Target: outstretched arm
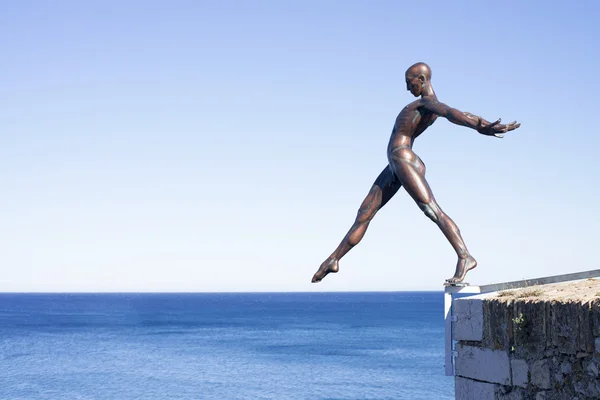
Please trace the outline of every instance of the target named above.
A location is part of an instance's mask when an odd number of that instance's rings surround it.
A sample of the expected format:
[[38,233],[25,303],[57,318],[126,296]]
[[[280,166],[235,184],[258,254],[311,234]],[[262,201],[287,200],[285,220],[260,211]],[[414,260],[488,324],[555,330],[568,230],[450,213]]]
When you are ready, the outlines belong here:
[[468,127],[476,130],[482,134],[502,138],[506,132],[511,131],[518,128],[521,124],[514,121],[508,124],[500,124],[501,120],[499,119],[492,123],[480,117],[467,112],[462,112],[436,100],[423,99],[423,107],[432,112],[447,119],[451,122],[455,124]]

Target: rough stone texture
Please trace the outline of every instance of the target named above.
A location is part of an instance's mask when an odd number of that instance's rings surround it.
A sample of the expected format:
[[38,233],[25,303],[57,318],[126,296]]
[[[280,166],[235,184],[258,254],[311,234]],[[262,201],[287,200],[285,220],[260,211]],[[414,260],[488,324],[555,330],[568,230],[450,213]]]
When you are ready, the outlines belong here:
[[599,372],[597,364],[593,362],[590,362],[586,370],[588,373],[590,375],[597,378],[599,374]]
[[548,397],[546,392],[538,392],[536,395],[535,400],[546,400]]
[[566,375],[571,373],[572,371],[572,366],[570,362],[566,361],[565,361],[561,364],[560,369],[561,369],[560,371],[561,373]]
[[455,360],[456,370],[456,375],[481,381],[510,385],[510,363],[508,355],[505,351],[494,350],[470,346],[463,345],[459,343],[456,348],[458,354]]
[[[454,331],[463,335],[457,344],[456,370],[457,374],[456,399],[476,398],[481,399],[493,398],[497,400],[600,400],[600,295],[600,279],[540,286],[504,292],[480,298],[481,314],[477,299],[463,298],[463,306],[458,306],[463,316],[458,318]],[[478,388],[478,397],[464,397],[461,388],[468,388],[470,395],[475,393],[474,386]],[[476,334],[481,316],[481,335]],[[468,326],[460,327],[465,322]]]
[[525,360],[513,359],[511,362],[512,381],[513,385],[523,387],[527,387],[529,380],[529,368],[527,363]]
[[532,364],[531,373],[531,383],[536,386],[543,389],[550,389],[551,385],[550,368],[549,361],[550,360],[546,359],[536,361]]
[[503,350],[507,351],[511,350],[513,331],[513,311],[512,307],[508,307],[506,303],[494,298],[490,298],[483,303],[483,337],[481,345],[484,347],[499,350]]
[[497,385],[496,388],[496,400],[524,400],[524,391],[519,388],[512,388],[509,386],[501,386]]
[[495,389],[493,384],[476,381],[459,377],[457,377],[455,381],[455,398],[462,400],[495,400]]

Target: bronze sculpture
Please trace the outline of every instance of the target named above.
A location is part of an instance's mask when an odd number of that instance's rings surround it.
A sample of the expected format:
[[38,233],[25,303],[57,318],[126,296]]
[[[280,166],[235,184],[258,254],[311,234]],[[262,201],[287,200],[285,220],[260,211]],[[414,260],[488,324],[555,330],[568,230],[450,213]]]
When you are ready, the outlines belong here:
[[475,129],[481,134],[502,138],[506,132],[516,129],[521,125],[515,121],[508,124],[502,124],[500,119],[494,122],[489,122],[478,116],[452,108],[438,101],[431,84],[431,69],[427,64],[420,62],[409,67],[405,74],[407,89],[416,97],[420,98],[406,106],[396,118],[387,150],[388,164],[379,175],[359,209],[354,223],[338,247],[322,264],[312,278],[312,282],[319,282],[329,273],[338,272],[340,259],[352,248],[360,242],[374,216],[395,194],[403,186],[427,217],[437,224],[457,253],[458,259],[454,276],[446,280],[446,284],[455,284],[463,281],[467,272],[477,266],[476,260],[469,252],[454,221],[439,207],[425,178],[426,169],[424,163],[412,150],[414,140],[420,135],[441,115],[453,123]]

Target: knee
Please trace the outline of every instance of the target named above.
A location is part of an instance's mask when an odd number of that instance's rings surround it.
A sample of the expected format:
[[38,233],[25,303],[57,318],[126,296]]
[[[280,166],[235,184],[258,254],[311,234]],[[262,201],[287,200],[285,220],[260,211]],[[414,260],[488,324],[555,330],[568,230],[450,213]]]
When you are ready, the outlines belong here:
[[359,209],[357,214],[356,221],[356,222],[360,224],[369,222],[372,220],[376,213],[376,211],[375,207],[370,207],[366,208],[363,208]]
[[424,212],[426,216],[432,220],[433,222],[438,223],[439,219],[439,211],[437,207],[435,207],[435,205],[431,203],[425,203],[419,202],[418,205],[420,209]]
[[381,203],[382,197],[381,190],[377,187],[374,186],[367,197],[363,202],[360,207],[357,213],[356,221],[359,223],[365,223],[370,221],[375,215],[378,210]]

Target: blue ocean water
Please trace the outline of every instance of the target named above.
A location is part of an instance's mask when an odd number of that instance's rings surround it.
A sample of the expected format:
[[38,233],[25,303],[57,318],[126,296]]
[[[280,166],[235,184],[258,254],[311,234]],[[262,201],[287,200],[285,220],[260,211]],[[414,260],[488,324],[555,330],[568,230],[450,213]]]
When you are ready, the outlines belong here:
[[112,400],[145,399],[331,399],[453,399],[453,379],[444,376],[443,297],[441,292],[375,293],[252,293],[204,294],[0,294],[0,399],[108,399]]

